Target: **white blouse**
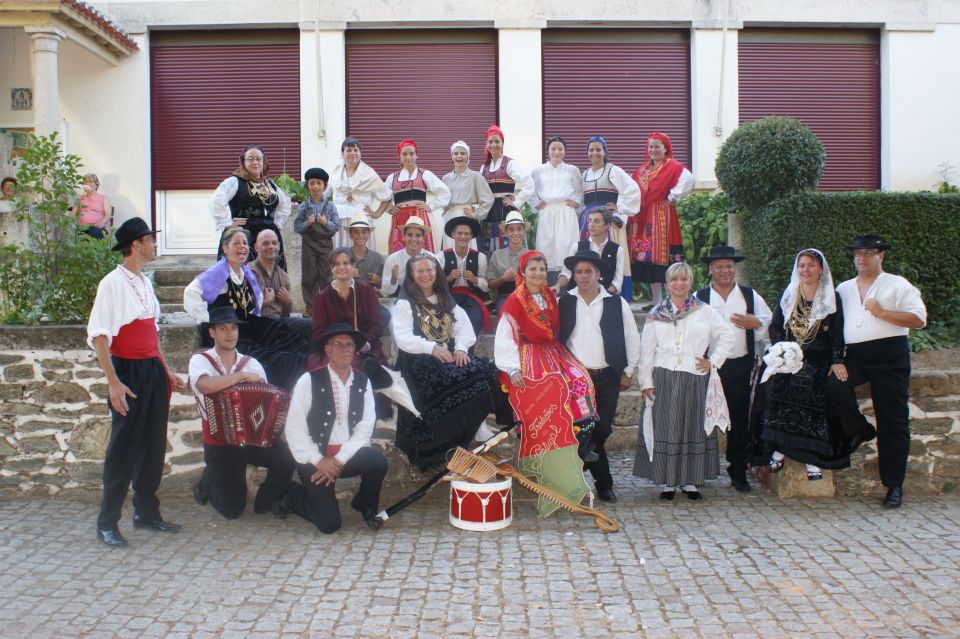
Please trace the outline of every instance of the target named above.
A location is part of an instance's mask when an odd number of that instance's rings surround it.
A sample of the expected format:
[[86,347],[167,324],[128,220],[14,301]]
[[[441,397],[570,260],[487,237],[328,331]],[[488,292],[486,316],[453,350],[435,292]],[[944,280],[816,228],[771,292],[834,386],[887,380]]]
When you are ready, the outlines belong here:
[[584,172],[582,178],[584,191],[587,185],[601,178],[604,171],[608,171],[608,178],[618,192],[616,217],[622,222],[626,222],[628,218],[634,215],[639,211],[641,204],[641,192],[638,184],[620,167],[609,163],[596,172],[591,166]]
[[[235,176],[230,176],[219,185],[211,198],[209,205],[209,211],[214,221],[217,232],[221,232],[231,224],[232,216],[229,207],[229,201],[236,195],[241,179]],[[277,186],[278,204],[273,214],[273,220],[278,229],[282,229],[291,212],[291,199]]]
[[[515,160],[511,159],[507,165],[506,170],[507,175],[515,182],[514,193],[514,205],[519,209],[533,197],[535,189],[533,179]],[[488,172],[496,172],[502,164],[504,158],[502,157],[496,160],[491,160],[488,165]]]
[[[361,161],[352,176],[347,175],[345,164],[338,164],[330,174],[330,183],[325,193],[325,197],[331,197],[341,218],[352,218],[366,214],[364,209],[365,205],[375,211],[374,201],[381,201],[390,199],[391,193],[386,189],[385,185],[373,169]],[[380,187],[377,191],[363,191],[357,190],[355,185],[362,181],[369,183],[379,183]]]
[[582,207],[583,197],[583,186],[581,173],[575,166],[564,163],[554,166],[548,162],[535,168],[532,173],[535,191],[531,201],[531,206],[536,206],[542,202],[551,203],[561,203],[565,200],[572,200]]
[[[422,178],[429,194],[433,194],[434,198],[427,206],[433,211],[442,213],[450,202],[451,194],[450,190],[435,174],[428,170],[422,170]],[[401,169],[399,172],[391,173],[385,182],[386,188],[392,198],[394,191],[394,181],[402,182],[411,180],[413,176],[405,169]]]
[[674,202],[689,194],[693,191],[695,184],[695,180],[693,175],[688,169],[684,168],[681,173],[676,185],[670,191],[667,198],[669,202]]
[[[392,322],[392,332],[398,348],[403,351],[412,354],[430,355],[437,343],[414,334],[413,329],[414,318],[412,308],[408,300],[398,300],[394,308]],[[454,350],[466,353],[477,341],[469,318],[460,306],[454,306],[454,321],[452,329],[452,336],[454,340]],[[431,296],[429,300],[435,303],[437,297]]]
[[92,349],[94,337],[106,336],[108,348],[123,326],[142,319],[150,319],[159,320],[160,306],[150,280],[145,274],[135,275],[120,264],[115,269],[106,275],[99,283],[96,296],[87,325],[87,343]]
[[638,378],[642,389],[653,388],[653,367],[702,375],[696,368],[696,357],[702,357],[706,351],[713,366],[721,367],[731,351],[734,343],[734,331],[719,313],[708,305],[704,304],[677,323],[661,322],[647,318],[641,336],[641,351]]
[[468,168],[461,173],[451,172],[443,176],[442,180],[451,192],[451,197],[448,207],[459,205],[466,205],[473,206],[475,210],[475,217],[482,221],[486,218],[494,201],[494,196],[488,184],[478,172]]

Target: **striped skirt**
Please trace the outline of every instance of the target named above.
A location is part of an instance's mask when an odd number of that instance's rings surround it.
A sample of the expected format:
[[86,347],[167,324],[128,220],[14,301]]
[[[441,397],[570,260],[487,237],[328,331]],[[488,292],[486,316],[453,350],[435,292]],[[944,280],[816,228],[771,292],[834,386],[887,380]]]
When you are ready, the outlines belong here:
[[686,372],[672,371],[656,366],[653,372],[655,401],[652,407],[642,409],[653,411],[654,454],[652,463],[642,433],[643,413],[641,412],[641,430],[639,435],[633,474],[669,486],[702,485],[706,479],[716,478],[719,473],[719,455],[716,429],[708,438],[704,430],[704,412],[709,375],[698,375]]

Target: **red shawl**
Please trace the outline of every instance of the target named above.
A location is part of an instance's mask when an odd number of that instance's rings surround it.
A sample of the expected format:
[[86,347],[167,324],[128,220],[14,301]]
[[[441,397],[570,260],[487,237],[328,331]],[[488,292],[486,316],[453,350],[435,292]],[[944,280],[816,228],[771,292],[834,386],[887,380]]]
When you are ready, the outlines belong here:
[[537,251],[528,251],[520,259],[516,277],[516,288],[507,299],[502,309],[511,315],[515,321],[523,338],[530,342],[537,343],[543,343],[557,340],[559,324],[559,317],[557,301],[551,289],[547,286],[543,286],[540,291],[547,303],[547,309],[541,309],[525,284],[523,273],[530,260],[537,257],[545,261],[544,255]]
[[632,178],[641,187],[641,215],[648,213],[655,203],[660,202],[666,199],[671,189],[675,187],[684,168],[682,164],[674,159],[672,145],[668,137],[664,133],[655,132],[650,135],[648,139],[659,139],[664,145],[666,150],[665,159],[657,168],[652,165],[647,151],[644,163],[632,174]]

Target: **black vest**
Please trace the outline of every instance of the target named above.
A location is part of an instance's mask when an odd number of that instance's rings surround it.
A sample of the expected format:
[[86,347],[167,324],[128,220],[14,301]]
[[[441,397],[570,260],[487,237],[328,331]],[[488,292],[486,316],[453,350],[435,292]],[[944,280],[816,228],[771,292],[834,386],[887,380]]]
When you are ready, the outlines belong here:
[[[273,214],[279,203],[279,198],[276,194],[264,201],[250,193],[249,184],[245,179],[235,176],[238,188],[236,193],[228,203],[232,218],[272,218]],[[274,190],[278,192],[278,187],[273,182],[269,181]]]
[[[607,241],[603,248],[600,256],[602,260],[608,264],[610,268],[610,278],[601,278],[600,282],[605,291],[612,283],[612,279],[616,273],[617,261],[617,256],[619,245],[611,241]],[[589,238],[578,241],[577,251],[592,251]],[[567,290],[572,290],[576,285],[571,271],[570,280],[567,285]]]
[[[312,440],[317,444],[321,454],[325,455],[327,446],[336,419],[332,382],[330,378],[331,373],[329,367],[324,367],[317,370],[311,371],[312,397],[311,407],[307,417],[308,430]],[[353,382],[349,390],[349,400],[347,420],[349,432],[352,434],[355,426],[363,417],[365,393],[369,379],[362,373],[354,371]]]
[[[610,295],[602,300],[603,307],[600,323],[600,329],[603,337],[604,355],[607,365],[620,375],[626,367],[627,360],[622,312],[621,299],[620,295]],[[560,326],[559,335],[560,341],[565,347],[575,327],[577,316],[577,307],[578,297],[572,294],[561,294],[558,301]]]
[[[745,301],[747,314],[754,314],[754,301],[753,290],[749,287],[741,285],[737,285],[741,292]],[[751,359],[755,357],[754,329],[745,329],[747,345],[748,355]],[[710,287],[706,287],[696,291],[696,296],[702,301],[709,305],[710,299]]]
[[[448,276],[452,271],[457,269],[458,261],[454,248],[449,248],[443,251],[444,259],[444,275]],[[466,257],[465,266],[466,270],[479,277],[479,254],[477,250],[473,249],[468,249],[468,253]],[[476,295],[482,298],[486,294],[475,285],[468,283],[468,288]]]

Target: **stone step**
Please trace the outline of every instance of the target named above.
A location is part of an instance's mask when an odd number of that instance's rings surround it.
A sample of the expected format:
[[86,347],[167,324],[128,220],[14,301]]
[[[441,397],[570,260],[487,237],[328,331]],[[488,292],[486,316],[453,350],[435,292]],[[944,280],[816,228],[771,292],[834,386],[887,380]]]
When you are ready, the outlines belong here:
[[161,304],[178,304],[182,310],[183,300],[183,293],[185,285],[159,285],[155,287],[156,295]]
[[188,285],[202,270],[186,269],[167,269],[154,271],[154,280],[158,286],[176,286],[182,288]]

